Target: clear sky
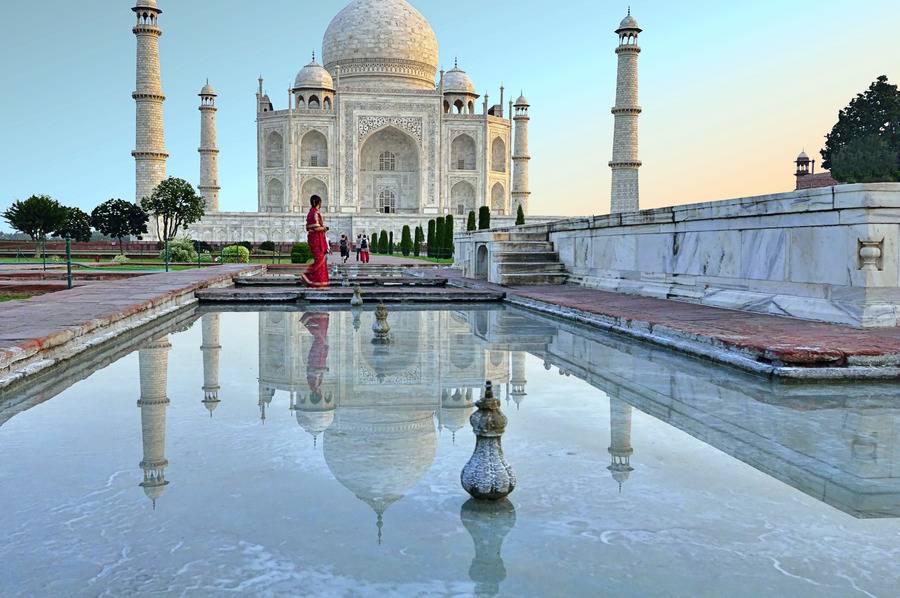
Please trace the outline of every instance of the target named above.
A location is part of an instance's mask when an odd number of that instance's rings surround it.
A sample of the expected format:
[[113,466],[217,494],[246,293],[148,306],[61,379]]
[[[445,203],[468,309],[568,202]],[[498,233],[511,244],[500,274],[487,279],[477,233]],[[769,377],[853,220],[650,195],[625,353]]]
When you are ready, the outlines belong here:
[[[792,190],[792,161],[803,147],[815,158],[839,108],[881,74],[900,80],[900,4],[894,0],[848,1],[787,2],[772,0],[749,2],[636,0],[631,9],[644,31],[640,38],[641,160],[641,206],[652,207]],[[4,34],[0,38],[3,72],[0,92],[0,209],[31,194],[44,193],[88,211],[108,197],[133,198],[134,176],[134,40],[131,0],[43,0],[39,2],[3,2]],[[571,215],[606,213],[609,208],[609,168],[616,61],[614,31],[628,2],[509,0],[412,0],[437,33],[442,64],[449,69],[456,55],[479,89],[496,101],[501,80],[513,95],[523,88],[532,105],[530,130],[532,213]],[[198,183],[199,91],[207,76],[219,92],[218,135],[222,211],[254,211],[257,203],[254,93],[260,73],[277,110],[286,107],[287,89],[314,49],[319,51],[324,30],[345,1],[158,0],[163,11],[161,49],[168,173]]]

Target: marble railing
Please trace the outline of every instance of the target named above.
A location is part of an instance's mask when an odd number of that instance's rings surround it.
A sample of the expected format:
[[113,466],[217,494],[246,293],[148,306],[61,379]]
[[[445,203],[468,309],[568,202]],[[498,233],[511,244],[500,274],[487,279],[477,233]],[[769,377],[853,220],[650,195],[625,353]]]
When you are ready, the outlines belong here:
[[686,300],[716,306],[868,327],[898,326],[900,318],[900,183],[842,185],[780,194],[684,205],[629,213],[570,219],[539,226],[528,226],[457,235],[458,261],[463,270],[476,263],[479,252],[489,261],[478,270],[491,276],[490,251],[491,242],[508,239],[510,231],[547,234],[570,275],[570,281],[594,288],[648,296]]

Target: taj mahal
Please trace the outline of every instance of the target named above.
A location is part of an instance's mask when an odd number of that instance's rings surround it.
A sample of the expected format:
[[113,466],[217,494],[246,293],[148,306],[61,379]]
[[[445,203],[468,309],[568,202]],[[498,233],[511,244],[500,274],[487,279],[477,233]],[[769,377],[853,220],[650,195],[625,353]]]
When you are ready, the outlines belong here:
[[[316,54],[299,71],[282,101],[267,92],[260,76],[256,98],[258,194],[256,212],[220,212],[216,138],[217,94],[208,81],[199,94],[201,174],[198,187],[206,202],[206,216],[189,229],[193,239],[208,241],[294,241],[303,236],[309,196],[323,197],[323,209],[334,234],[355,234],[427,224],[428,219],[447,214],[456,215],[459,228],[469,212],[488,205],[495,225],[513,224],[519,207],[528,215],[529,195],[528,102],[523,92],[513,102],[501,84],[494,103],[487,93],[481,94],[455,58],[451,70],[440,69],[437,37],[426,19],[405,0],[353,0],[334,17],[324,33],[321,56]],[[136,199],[146,196],[165,176],[166,151],[163,144],[162,89],[158,51],[161,11],[156,0],[136,0],[137,35],[136,144]]]

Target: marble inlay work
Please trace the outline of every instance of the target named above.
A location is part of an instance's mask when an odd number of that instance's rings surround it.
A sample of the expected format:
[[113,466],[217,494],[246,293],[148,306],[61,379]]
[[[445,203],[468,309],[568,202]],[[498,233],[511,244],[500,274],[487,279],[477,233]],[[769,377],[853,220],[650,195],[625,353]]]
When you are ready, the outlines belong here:
[[[637,212],[558,221],[544,225],[528,225],[518,231],[548,235],[572,282],[609,291],[700,302],[708,305],[867,327],[893,327],[900,323],[900,183],[843,185],[756,197],[684,205]],[[474,266],[461,258],[471,255],[468,244],[490,246],[505,239],[503,230],[457,234],[456,245],[459,249],[457,264],[470,276]]]

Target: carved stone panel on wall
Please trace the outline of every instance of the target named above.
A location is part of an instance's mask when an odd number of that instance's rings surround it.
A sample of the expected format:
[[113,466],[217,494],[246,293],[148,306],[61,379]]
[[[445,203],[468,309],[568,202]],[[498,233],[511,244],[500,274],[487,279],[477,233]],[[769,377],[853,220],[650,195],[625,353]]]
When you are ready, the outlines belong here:
[[358,120],[358,140],[361,141],[370,133],[387,126],[394,126],[408,133],[421,143],[423,138],[422,130],[423,126],[422,118],[418,117],[402,117],[382,116],[361,116]]

